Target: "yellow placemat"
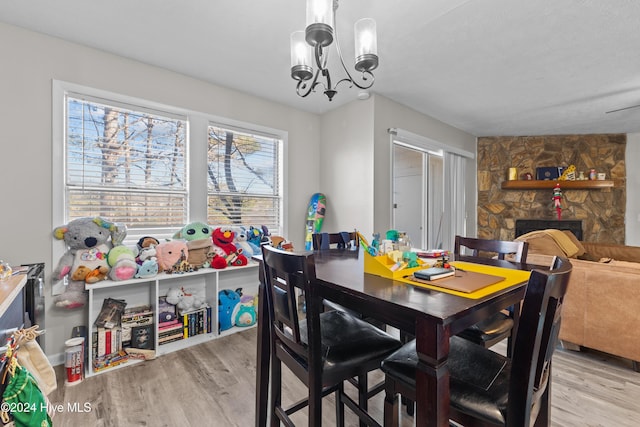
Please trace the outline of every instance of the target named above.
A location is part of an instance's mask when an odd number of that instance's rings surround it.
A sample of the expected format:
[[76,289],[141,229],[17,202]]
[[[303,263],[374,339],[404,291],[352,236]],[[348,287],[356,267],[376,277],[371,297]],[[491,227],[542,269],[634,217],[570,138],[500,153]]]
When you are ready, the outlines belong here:
[[[530,275],[530,271],[525,271],[464,262],[451,262],[451,264],[467,271],[497,276],[504,277],[504,280],[472,292],[462,292],[449,289],[432,284],[423,283],[414,281],[407,277],[396,278],[394,279],[415,286],[439,291],[471,299],[478,299],[521,283],[528,281]],[[411,276],[412,272],[407,274]]]

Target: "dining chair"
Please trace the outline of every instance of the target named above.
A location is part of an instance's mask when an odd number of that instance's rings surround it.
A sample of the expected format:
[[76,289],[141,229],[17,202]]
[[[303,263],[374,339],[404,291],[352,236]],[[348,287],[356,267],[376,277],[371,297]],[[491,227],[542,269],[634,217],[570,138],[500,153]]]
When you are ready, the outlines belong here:
[[[528,248],[528,242],[492,240],[455,236],[454,251],[454,258],[458,259],[462,254],[463,248],[469,248],[473,253],[465,258],[471,260],[469,257],[484,258],[496,256],[499,260],[504,260],[507,255],[512,255],[511,261],[522,263],[526,263]],[[507,350],[509,356],[512,345],[511,338],[514,325],[514,316],[519,316],[516,312],[520,307],[513,307],[511,313],[499,312],[462,331],[459,336],[488,348],[505,339],[509,339]]]
[[[450,351],[447,363],[450,375],[450,418],[457,423],[467,426],[504,426],[509,427],[548,426],[550,422],[551,368],[552,356],[557,344],[560,325],[562,306],[572,268],[567,258],[556,258],[551,271],[533,270],[526,289],[519,326],[516,333],[513,357],[506,357],[457,336],[450,338]],[[415,374],[418,361],[414,339],[383,361],[382,369],[385,374],[385,384],[384,426],[398,426],[398,393],[415,401]]]
[[[340,426],[344,425],[344,405],[358,415],[361,426],[380,426],[367,412],[368,403],[367,376],[368,372],[378,369],[382,360],[402,345],[399,341],[376,327],[341,310],[322,311],[322,299],[317,294],[314,254],[309,252],[301,253],[290,252],[263,245],[262,250],[268,317],[271,328],[271,414],[272,426],[279,425],[280,421],[289,426],[293,424],[289,416],[293,413],[308,406],[309,426],[322,425],[322,397],[335,392],[336,410],[336,423]],[[281,376],[283,362],[308,388],[308,396],[286,408],[283,406]],[[358,403],[344,392],[344,382],[353,377],[358,378]],[[303,290],[306,307],[305,314],[296,295],[296,290]]]
[[[359,249],[359,237],[357,231],[352,232],[318,233],[314,233],[312,236],[313,250],[353,249]],[[324,301],[325,306],[330,309],[344,310],[355,316],[363,319],[381,329],[386,330],[386,325],[375,318],[370,317],[366,317],[356,311],[348,309],[330,301]]]
[[312,234],[312,244],[314,250],[331,249],[357,249],[359,246],[359,238],[356,231],[351,232],[321,233],[316,233]]

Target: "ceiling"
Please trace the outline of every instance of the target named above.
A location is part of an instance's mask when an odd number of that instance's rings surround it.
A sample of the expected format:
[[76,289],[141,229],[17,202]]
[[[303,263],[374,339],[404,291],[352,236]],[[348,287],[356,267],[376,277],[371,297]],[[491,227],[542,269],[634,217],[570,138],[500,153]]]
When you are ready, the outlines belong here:
[[[640,107],[609,114],[605,112],[640,104],[640,1],[630,0],[341,0],[337,15],[337,29],[346,64],[353,65],[353,22],[364,16],[377,20],[379,67],[375,72],[376,80],[372,91],[477,136],[640,132]],[[301,0],[134,0],[24,0],[0,2],[0,21],[65,39],[228,87],[300,109],[320,114],[356,99],[359,91],[342,84],[332,103],[320,92],[301,99],[295,93],[295,82],[290,78],[289,37],[292,31],[305,29],[305,1]],[[332,77],[335,82],[343,76],[335,66]]]

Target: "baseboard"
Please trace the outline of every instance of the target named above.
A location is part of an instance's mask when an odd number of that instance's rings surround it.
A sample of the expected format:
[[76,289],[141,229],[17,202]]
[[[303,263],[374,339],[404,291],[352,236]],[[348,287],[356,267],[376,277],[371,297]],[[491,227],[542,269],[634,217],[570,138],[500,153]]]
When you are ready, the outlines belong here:
[[49,362],[52,366],[63,365],[65,361],[65,357],[64,353],[56,353],[58,354],[48,355],[47,357],[49,361]]

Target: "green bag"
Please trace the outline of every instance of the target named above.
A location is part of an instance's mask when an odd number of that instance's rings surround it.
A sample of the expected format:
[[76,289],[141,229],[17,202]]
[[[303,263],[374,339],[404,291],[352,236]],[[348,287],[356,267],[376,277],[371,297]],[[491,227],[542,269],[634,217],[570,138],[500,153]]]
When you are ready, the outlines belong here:
[[9,381],[3,395],[3,400],[8,407],[17,427],[52,427],[52,422],[47,412],[48,401],[42,392],[39,388],[35,379],[28,370],[18,365],[15,368],[13,375],[10,374]]

